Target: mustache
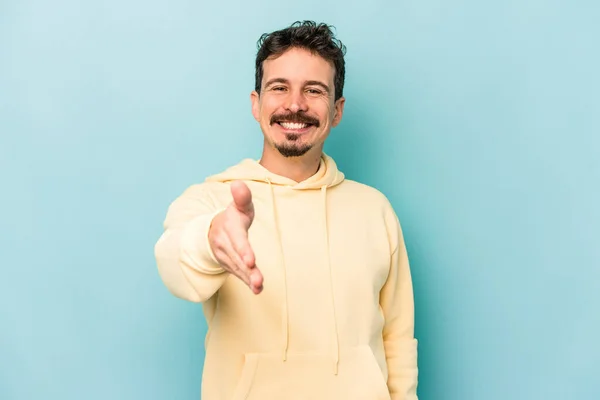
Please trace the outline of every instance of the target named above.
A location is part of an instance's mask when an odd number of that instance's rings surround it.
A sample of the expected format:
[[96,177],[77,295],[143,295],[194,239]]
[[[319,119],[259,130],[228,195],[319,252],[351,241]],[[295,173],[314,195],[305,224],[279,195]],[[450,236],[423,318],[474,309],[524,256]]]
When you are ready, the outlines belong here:
[[275,114],[271,117],[270,122],[271,125],[275,123],[285,122],[296,123],[302,123],[309,124],[314,126],[319,127],[320,123],[316,118],[312,117],[301,112],[296,113]]

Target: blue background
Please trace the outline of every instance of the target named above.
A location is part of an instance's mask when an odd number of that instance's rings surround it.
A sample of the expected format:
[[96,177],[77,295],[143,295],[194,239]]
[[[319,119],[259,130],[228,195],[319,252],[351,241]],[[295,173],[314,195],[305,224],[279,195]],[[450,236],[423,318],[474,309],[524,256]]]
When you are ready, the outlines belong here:
[[159,279],[152,253],[169,203],[189,185],[244,158],[259,157],[263,137],[249,110],[256,40],[262,34],[303,18],[335,24],[339,37],[348,46],[345,118],[326,146],[348,177],[378,187],[391,199],[403,223],[413,269],[420,348],[420,398],[425,400],[600,399],[600,245],[600,50],[600,6],[594,1],[401,1],[209,2],[174,0],[44,1],[0,1],[0,400],[195,399],[199,397],[205,328],[200,307],[171,297]]

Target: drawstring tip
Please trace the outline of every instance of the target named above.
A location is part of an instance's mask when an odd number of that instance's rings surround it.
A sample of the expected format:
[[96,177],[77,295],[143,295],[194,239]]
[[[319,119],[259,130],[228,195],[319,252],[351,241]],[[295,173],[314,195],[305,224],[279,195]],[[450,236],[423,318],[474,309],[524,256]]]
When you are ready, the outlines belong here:
[[338,362],[336,362],[338,361],[334,362],[334,368],[333,366],[334,374],[335,375],[337,376],[338,374]]
[[283,360],[284,362],[287,361],[287,350],[284,350],[283,353]]

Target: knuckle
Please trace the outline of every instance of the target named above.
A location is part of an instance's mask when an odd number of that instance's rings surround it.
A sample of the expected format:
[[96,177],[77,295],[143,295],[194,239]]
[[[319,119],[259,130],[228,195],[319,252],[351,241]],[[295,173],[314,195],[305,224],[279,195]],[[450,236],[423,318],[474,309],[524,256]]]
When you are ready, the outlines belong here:
[[220,249],[223,248],[224,241],[222,235],[215,235],[213,238],[213,242],[214,246]]

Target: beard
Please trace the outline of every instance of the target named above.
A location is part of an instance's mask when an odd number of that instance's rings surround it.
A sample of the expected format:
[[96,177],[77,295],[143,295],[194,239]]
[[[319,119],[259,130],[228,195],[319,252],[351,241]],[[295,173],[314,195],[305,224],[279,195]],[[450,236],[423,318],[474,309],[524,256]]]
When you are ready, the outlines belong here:
[[283,143],[275,143],[274,146],[278,150],[280,154],[287,158],[292,157],[299,157],[307,153],[313,146],[310,144],[303,144],[298,142],[300,135],[292,134],[286,134],[287,142]]
[[[278,150],[280,154],[287,158],[290,157],[300,157],[307,153],[313,146],[312,144],[300,143],[299,142],[300,135],[290,133],[286,133],[286,141],[283,143],[274,143],[274,147]],[[303,112],[299,112],[295,113],[282,113],[271,116],[270,121],[271,126],[276,123],[285,122],[304,123],[316,128],[320,127],[320,121],[316,118],[306,114]]]

